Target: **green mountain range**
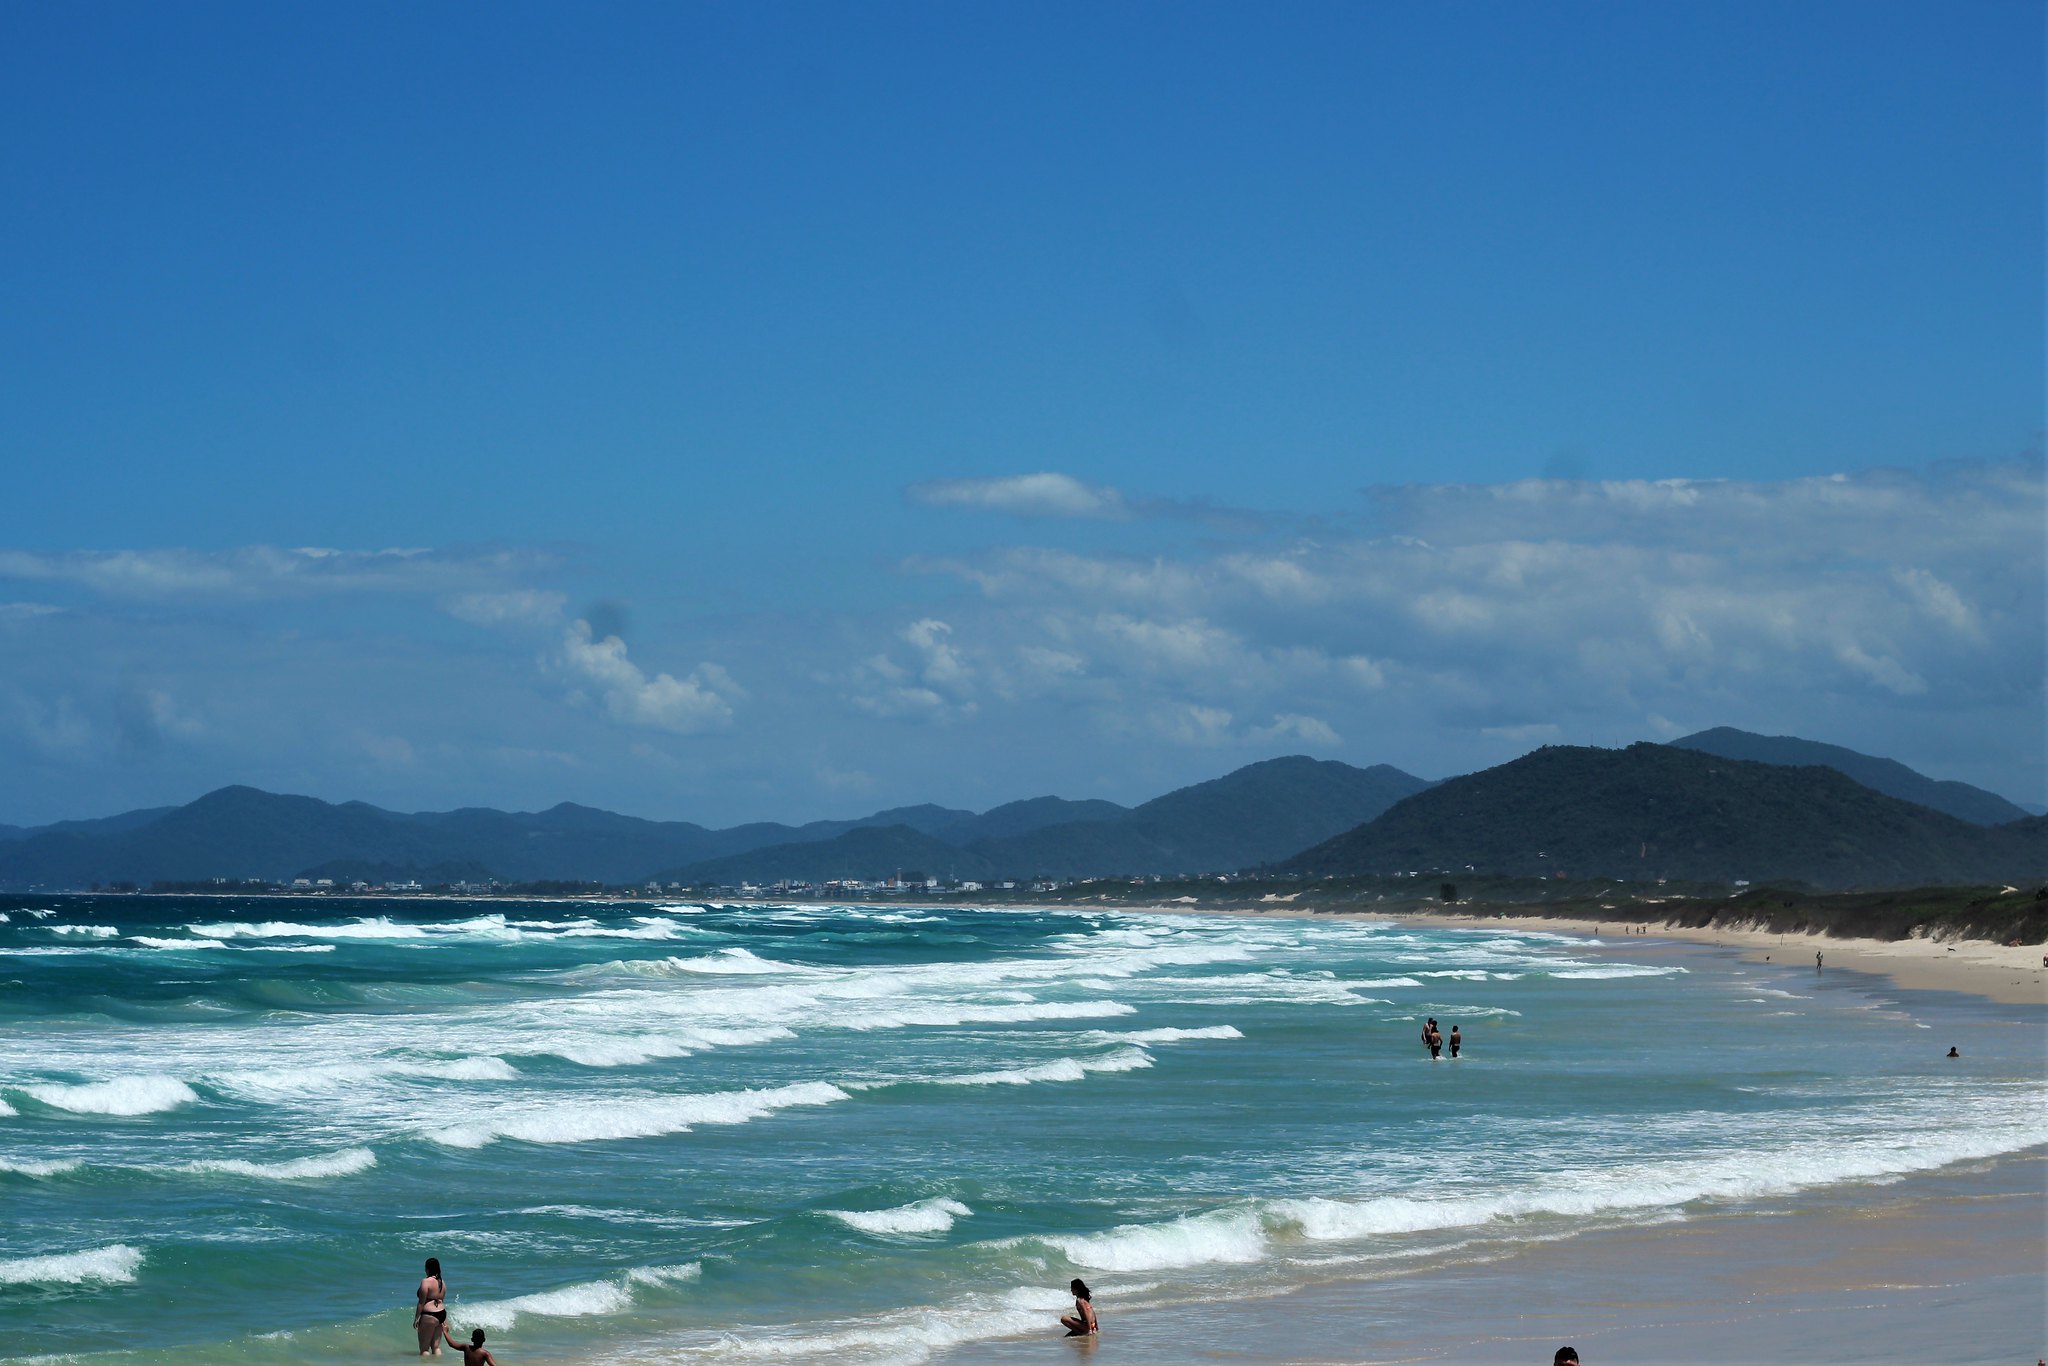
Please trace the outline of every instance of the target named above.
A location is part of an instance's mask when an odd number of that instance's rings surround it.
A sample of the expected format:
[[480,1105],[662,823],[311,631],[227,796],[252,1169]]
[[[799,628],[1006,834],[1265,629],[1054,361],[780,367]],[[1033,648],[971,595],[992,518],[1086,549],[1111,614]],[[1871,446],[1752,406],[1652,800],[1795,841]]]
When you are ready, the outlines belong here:
[[1725,758],[1788,766],[1829,766],[1873,790],[1981,825],[1999,825],[2034,814],[2003,797],[1963,782],[1932,779],[1894,760],[1867,755],[1839,746],[1787,736],[1766,736],[1728,727],[1715,727],[1669,742],[1674,747],[1696,750]]
[[1721,728],[1665,744],[1614,750],[1550,747],[1496,768],[1434,784],[1384,765],[1365,768],[1296,756],[1259,762],[1128,808],[1109,802],[1039,797],[976,812],[927,804],[796,826],[764,821],[723,829],[629,817],[568,803],[530,814],[479,808],[414,814],[229,786],[181,806],[0,832],[0,888],[82,888],[96,883],[252,879],[585,881],[706,885],[884,878],[901,872],[978,881],[1217,873],[1250,869],[1310,875],[1457,871],[1719,881],[1791,879],[1826,888],[2035,878],[2048,871],[2048,822],[1975,787],[1932,780],[1892,761],[1789,737],[1767,737]]
[[1281,870],[1309,876],[1477,872],[1701,881],[1794,880],[1825,888],[1968,882],[2039,877],[2048,870],[2048,818],[2029,817],[1991,828],[1867,788],[1831,766],[1788,767],[1725,758],[1687,748],[1641,743],[1619,750],[1549,746],[1501,766],[1443,782],[1360,826],[1283,862]]
[[[1006,835],[960,838],[957,827],[942,838],[929,831],[897,830],[888,841],[865,829],[816,845],[780,845],[666,870],[658,878],[703,886],[842,878],[873,880],[912,870],[965,879],[1108,876],[1224,872],[1273,861],[1374,816],[1429,783],[1385,764],[1363,769],[1337,762],[1293,756],[1252,764],[1222,777],[1176,790],[1128,811],[1026,827]],[[981,817],[984,826],[1008,807]]]

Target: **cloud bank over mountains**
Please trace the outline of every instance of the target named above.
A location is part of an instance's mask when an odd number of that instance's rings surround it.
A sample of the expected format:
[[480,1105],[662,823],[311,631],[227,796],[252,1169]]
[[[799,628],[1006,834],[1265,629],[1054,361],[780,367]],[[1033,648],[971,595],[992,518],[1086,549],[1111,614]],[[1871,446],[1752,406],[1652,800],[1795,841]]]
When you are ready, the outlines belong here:
[[581,800],[655,814],[717,818],[836,809],[846,790],[977,805],[1045,791],[1128,798],[1244,758],[1299,750],[1437,775],[1497,762],[1545,740],[1619,744],[1723,723],[1848,743],[2033,801],[2043,794],[2043,465],[2030,457],[1782,481],[1552,480],[1368,488],[1348,515],[1187,519],[1187,507],[1056,472],[915,484],[906,495],[935,519],[1005,512],[977,549],[905,553],[853,593],[738,613],[659,580],[626,584],[652,627],[629,641],[603,610],[572,611],[573,585],[606,573],[598,558],[537,549],[0,551],[0,755],[43,787],[0,820],[46,819],[168,799],[233,780],[399,804]]

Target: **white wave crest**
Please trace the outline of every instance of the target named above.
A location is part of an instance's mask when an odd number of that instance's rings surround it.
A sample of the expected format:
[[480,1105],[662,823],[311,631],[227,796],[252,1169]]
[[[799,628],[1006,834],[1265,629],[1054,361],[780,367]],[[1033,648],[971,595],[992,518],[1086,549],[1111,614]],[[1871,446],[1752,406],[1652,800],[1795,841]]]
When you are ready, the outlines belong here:
[[803,973],[812,970],[761,958],[744,947],[728,947],[711,954],[693,958],[670,957],[661,961],[661,966],[675,972],[716,975],[751,975]]
[[110,1284],[132,1282],[143,1259],[142,1251],[125,1244],[115,1244],[84,1251],[0,1261],[0,1284]]
[[509,1329],[521,1315],[562,1318],[579,1318],[617,1313],[631,1305],[635,1286],[659,1286],[694,1280],[701,1272],[701,1263],[629,1269],[618,1281],[605,1280],[589,1282],[502,1300],[454,1306],[454,1317],[460,1322],[499,1331]]
[[893,1208],[872,1211],[824,1210],[819,1212],[862,1232],[879,1235],[920,1235],[942,1233],[952,1229],[957,1218],[972,1217],[973,1211],[962,1202],[939,1196]]
[[978,1086],[997,1085],[1025,1085],[1043,1082],[1069,1082],[1083,1080],[1089,1072],[1124,1072],[1152,1067],[1155,1060],[1141,1048],[1128,1047],[1107,1054],[1085,1058],[1062,1058],[1018,1068],[988,1071],[931,1079],[938,1084]]
[[169,1076],[129,1076],[106,1081],[72,1085],[55,1083],[22,1086],[15,1088],[45,1105],[75,1113],[132,1116],[161,1112],[198,1100],[198,1096],[183,1082]]
[[1009,1240],[1003,1245],[1042,1244],[1058,1250],[1074,1265],[1101,1271],[1121,1273],[1174,1269],[1213,1264],[1243,1264],[1259,1261],[1266,1253],[1269,1242],[1265,1226],[1256,1209],[1234,1209],[1186,1216],[1161,1224],[1121,1226],[1093,1234],[1040,1236]]
[[132,942],[152,949],[178,951],[225,949],[229,946],[222,939],[201,937],[167,938],[137,935],[132,937]]
[[324,925],[277,921],[261,922],[218,922],[187,925],[186,930],[195,935],[215,939],[292,937],[322,939],[398,940],[427,938],[429,932],[421,926],[397,924],[385,916]]
[[1614,964],[1585,967],[1573,967],[1550,971],[1549,976],[1561,980],[1606,980],[1666,976],[1685,973],[1686,968],[1671,966],[1634,965]]
[[513,1080],[520,1075],[505,1059],[493,1056],[477,1056],[419,1065],[414,1069],[418,1074],[453,1080]]
[[176,1170],[196,1174],[225,1174],[272,1180],[313,1180],[358,1173],[376,1166],[376,1157],[370,1149],[358,1147],[339,1151],[328,1155],[273,1162],[256,1162],[240,1159],[200,1160],[180,1165]]
[[805,1082],[772,1088],[673,1096],[647,1096],[609,1100],[600,1107],[584,1103],[530,1105],[524,1108],[505,1107],[492,1112],[483,1123],[459,1126],[428,1134],[433,1140],[450,1147],[477,1148],[500,1139],[551,1144],[638,1138],[685,1132],[698,1125],[743,1124],[788,1108],[824,1105],[849,1098],[848,1092],[827,1082]]
[[1099,1035],[1103,1038],[1140,1045],[1146,1045],[1197,1040],[1223,1040],[1244,1038],[1242,1032],[1234,1026],[1223,1025],[1187,1028],[1169,1027],[1135,1031],[1106,1033]]
[[83,1164],[80,1159],[20,1159],[0,1158],[0,1171],[11,1172],[21,1175],[41,1177],[66,1173],[80,1168]]
[[92,924],[60,924],[47,927],[54,933],[80,935],[93,938],[106,939],[117,937],[120,932],[117,927]]

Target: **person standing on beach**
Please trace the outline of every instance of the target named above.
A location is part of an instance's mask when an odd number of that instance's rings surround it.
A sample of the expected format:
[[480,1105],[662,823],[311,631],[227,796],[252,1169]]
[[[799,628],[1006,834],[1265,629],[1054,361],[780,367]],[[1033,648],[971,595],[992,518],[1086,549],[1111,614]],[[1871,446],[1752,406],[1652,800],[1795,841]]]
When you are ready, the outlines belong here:
[[1449,1035],[1449,1047],[1450,1055],[1454,1060],[1459,1057],[1462,1041],[1459,1027],[1454,1024]]
[[439,1356],[448,1318],[445,1305],[446,1288],[438,1258],[428,1257],[425,1262],[425,1273],[416,1290],[416,1309],[413,1322],[416,1332],[420,1356]]
[[1061,1317],[1060,1324],[1068,1330],[1067,1336],[1073,1337],[1093,1335],[1099,1333],[1099,1324],[1092,1303],[1092,1293],[1084,1281],[1076,1277],[1070,1283],[1070,1290],[1075,1298],[1074,1314]]

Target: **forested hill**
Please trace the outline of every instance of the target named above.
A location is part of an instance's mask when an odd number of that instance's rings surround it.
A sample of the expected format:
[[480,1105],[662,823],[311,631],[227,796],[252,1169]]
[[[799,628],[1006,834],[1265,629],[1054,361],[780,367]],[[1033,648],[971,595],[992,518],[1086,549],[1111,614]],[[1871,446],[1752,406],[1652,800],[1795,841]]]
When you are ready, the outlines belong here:
[[1895,760],[1869,755],[1840,746],[1788,736],[1766,736],[1728,727],[1717,727],[1670,741],[1671,745],[1734,759],[1788,766],[1827,765],[1878,792],[1939,811],[1978,825],[2001,825],[2030,815],[2028,811],[1998,794],[1958,781],[1933,779]]
[[784,845],[664,871],[660,876],[693,884],[815,879],[818,875],[872,879],[910,870],[969,878],[1058,878],[1232,871],[1276,860],[1376,814],[1429,784],[1385,764],[1363,769],[1337,762],[1293,756],[1250,764],[1222,777],[1182,788],[1111,817],[1051,823],[1006,836],[965,840],[950,849],[935,841],[922,845],[902,834],[888,841],[849,834],[820,847]]
[[2040,817],[1987,828],[1877,792],[1828,767],[1786,767],[1730,759],[1682,748],[1642,743],[1619,750],[1550,746],[1498,767],[1446,781],[1393,807],[1381,816],[1284,862],[1283,869],[1311,876],[1476,870],[1491,873],[1724,881],[1798,880],[1820,887],[1887,886],[2019,879],[2048,873],[2048,846]]

